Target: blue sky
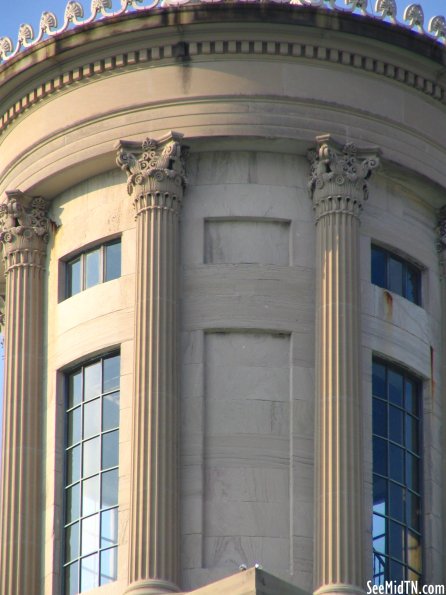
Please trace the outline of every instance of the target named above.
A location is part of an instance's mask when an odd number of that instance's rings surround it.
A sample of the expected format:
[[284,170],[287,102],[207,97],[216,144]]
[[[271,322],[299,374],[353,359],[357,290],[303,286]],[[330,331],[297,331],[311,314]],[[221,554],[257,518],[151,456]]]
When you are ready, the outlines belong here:
[[[35,33],[38,29],[41,13],[47,11],[54,12],[58,18],[59,26],[63,23],[63,18],[66,0],[16,0],[14,3],[7,0],[0,0],[0,37],[9,35],[15,44],[17,38],[17,34],[20,24],[25,23],[32,25]],[[419,2],[424,8],[426,28],[430,17],[438,14],[446,16],[446,0],[397,0],[398,6],[398,20],[402,21],[404,9],[408,4]],[[84,7],[86,16],[89,16],[91,0],[80,0]],[[120,0],[113,0],[113,6],[115,10],[119,8],[120,4]],[[370,12],[376,0],[369,0]],[[337,0],[338,5],[342,5],[342,0]]]

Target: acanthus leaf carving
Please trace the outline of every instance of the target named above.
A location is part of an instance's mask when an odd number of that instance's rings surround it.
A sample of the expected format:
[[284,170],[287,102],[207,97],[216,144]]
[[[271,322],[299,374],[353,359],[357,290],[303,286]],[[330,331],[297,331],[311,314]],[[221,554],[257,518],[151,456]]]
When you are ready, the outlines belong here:
[[43,197],[30,197],[19,191],[7,191],[7,201],[0,205],[0,241],[3,246],[6,257],[12,253],[22,251],[44,253],[49,239],[49,221],[48,214],[49,204]]
[[336,212],[343,212],[358,216],[364,200],[368,199],[368,188],[367,181],[373,170],[379,166],[379,149],[359,149],[352,143],[341,145],[337,143],[328,135],[323,135],[316,138],[318,148],[309,151],[308,156],[311,166],[309,185],[310,198],[312,198],[317,220],[325,214]]
[[122,141],[118,144],[117,164],[127,175],[127,188],[128,194],[134,197],[134,203],[138,213],[141,209],[140,200],[149,194],[159,196],[160,200],[166,200],[170,203],[174,199],[181,200],[186,181],[184,160],[187,150],[181,143],[183,135],[176,132],[171,132],[162,138],[157,140],[148,137],[141,143]]

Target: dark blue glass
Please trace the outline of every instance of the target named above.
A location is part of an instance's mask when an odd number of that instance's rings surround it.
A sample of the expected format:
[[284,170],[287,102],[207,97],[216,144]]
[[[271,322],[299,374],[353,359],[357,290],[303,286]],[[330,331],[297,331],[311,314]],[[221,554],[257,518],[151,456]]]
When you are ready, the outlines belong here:
[[377,398],[373,398],[373,433],[383,437],[387,437],[388,433],[387,424],[387,403]]
[[373,395],[377,396],[384,399],[387,399],[386,374],[386,369],[384,365],[378,362],[374,361],[372,371],[372,391]]
[[387,277],[386,272],[387,266],[386,262],[387,260],[385,251],[378,248],[372,245],[371,256],[371,277],[372,283],[379,286],[384,288],[387,287]]

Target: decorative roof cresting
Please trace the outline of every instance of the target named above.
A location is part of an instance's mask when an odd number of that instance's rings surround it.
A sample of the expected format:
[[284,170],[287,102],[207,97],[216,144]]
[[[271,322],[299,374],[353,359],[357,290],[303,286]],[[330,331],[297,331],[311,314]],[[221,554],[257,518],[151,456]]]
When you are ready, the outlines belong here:
[[[188,4],[222,3],[226,0],[120,0],[121,7],[117,10],[113,10],[112,0],[91,0],[90,9],[90,15],[86,17],[83,5],[76,0],[69,0],[65,9],[63,23],[59,26],[57,16],[52,12],[46,11],[42,13],[37,33],[31,24],[22,24],[19,28],[16,44],[9,36],[0,37],[0,65],[6,62],[18,54],[21,50],[31,47],[45,39],[55,37],[68,30],[83,25],[132,12],[147,11],[157,8],[177,7]],[[446,44],[446,20],[444,16],[432,16],[426,28],[423,9],[420,4],[411,4],[407,6],[403,14],[403,21],[397,20],[397,7],[396,0],[376,0],[373,11],[368,8],[368,0],[344,0],[344,6],[337,4],[342,0],[268,0],[272,3],[290,4],[297,8],[305,6],[318,7],[342,13],[356,13],[366,17],[371,17],[378,20],[386,20],[396,25],[402,26],[435,40],[442,44]],[[264,2],[264,0],[236,0],[242,3]]]

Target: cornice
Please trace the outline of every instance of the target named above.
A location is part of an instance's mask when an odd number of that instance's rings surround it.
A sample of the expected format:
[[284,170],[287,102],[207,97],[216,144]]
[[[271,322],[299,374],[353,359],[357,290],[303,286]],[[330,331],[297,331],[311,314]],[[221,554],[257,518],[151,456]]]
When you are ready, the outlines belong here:
[[[125,51],[112,53],[95,61],[82,63],[47,78],[42,74],[42,82],[13,102],[0,116],[0,135],[22,114],[43,100],[51,97],[76,85],[93,82],[96,78],[119,73],[125,69],[150,67],[157,65],[190,63],[195,59],[205,60],[236,59],[242,57],[311,61],[362,71],[369,74],[390,79],[411,89],[421,93],[442,104],[446,103],[445,85],[439,81],[438,71],[431,71],[431,76],[422,73],[421,66],[416,69],[404,65],[404,60],[391,59],[387,61],[373,55],[373,46],[363,45],[364,51],[350,50],[347,43],[345,49],[339,49],[339,37],[334,37],[331,45],[329,36],[322,37],[314,43],[283,41],[278,37],[276,41],[270,39],[274,29],[270,28],[269,33],[262,39],[259,31],[244,36],[239,30],[237,40],[228,34],[225,38],[222,34],[214,41],[207,40],[197,41],[197,35],[193,35],[194,41],[187,41],[183,32],[183,40]],[[48,62],[54,64],[54,58]]]
[[[90,16],[85,16],[82,2],[75,0],[69,0],[65,7],[63,24],[59,26],[57,15],[53,12],[46,11],[42,13],[36,34],[32,25],[28,23],[20,25],[16,44],[8,37],[0,37],[0,64],[8,62],[23,51],[38,44],[43,40],[58,39],[68,31],[83,29],[90,26],[130,16],[149,14],[166,8],[170,12],[180,8],[201,7],[211,4],[214,9],[215,2],[235,6],[237,11],[244,9],[246,0],[226,2],[219,0],[120,0],[120,9],[113,10],[113,0],[92,0],[90,6]],[[433,16],[426,27],[422,4],[411,3],[405,8],[402,21],[397,19],[398,7],[396,0],[375,0],[374,8],[370,9],[368,0],[344,0],[343,5],[338,5],[335,0],[270,0],[270,5],[274,6],[278,4],[289,5],[295,13],[311,8],[343,16],[353,14],[363,19],[373,20],[378,22],[383,21],[398,29],[412,30],[428,41],[445,44],[446,40],[446,19],[440,15]],[[262,4],[262,13],[265,5],[264,0],[249,0],[249,3]]]

